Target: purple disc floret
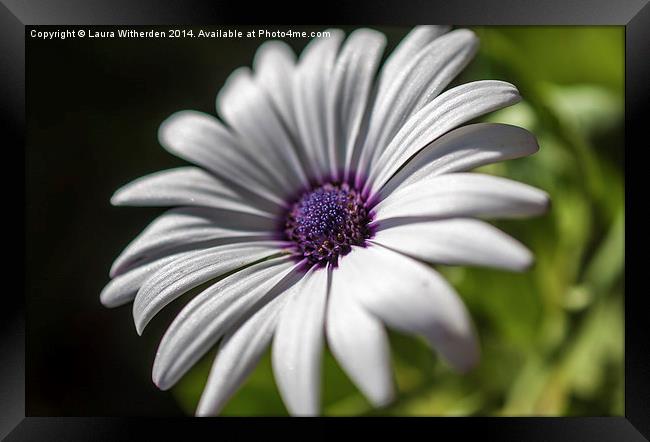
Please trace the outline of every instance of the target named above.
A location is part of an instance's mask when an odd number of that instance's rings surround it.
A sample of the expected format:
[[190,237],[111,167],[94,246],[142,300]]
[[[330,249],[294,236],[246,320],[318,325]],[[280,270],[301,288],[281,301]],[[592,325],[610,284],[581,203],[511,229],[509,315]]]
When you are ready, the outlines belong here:
[[366,240],[372,236],[372,231],[368,225],[371,220],[370,210],[360,192],[346,183],[335,183],[323,184],[304,192],[289,208],[283,225],[285,238],[293,243],[295,252],[298,258],[307,260],[311,264],[325,265],[329,263],[335,266],[338,262],[338,257],[349,253],[353,245],[364,246]]

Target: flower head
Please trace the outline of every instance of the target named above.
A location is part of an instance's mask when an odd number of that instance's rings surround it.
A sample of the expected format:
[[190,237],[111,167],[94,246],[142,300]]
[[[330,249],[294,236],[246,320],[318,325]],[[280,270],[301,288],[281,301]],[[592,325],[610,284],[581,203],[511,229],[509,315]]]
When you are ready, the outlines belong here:
[[352,32],[345,41],[339,29],[311,41],[297,60],[286,44],[274,40],[260,46],[252,67],[235,70],[216,99],[220,119],[197,111],[173,113],[160,127],[159,140],[168,151],[197,165],[155,173],[139,179],[116,191],[112,204],[173,207],[151,223],[117,258],[111,270],[112,279],[101,294],[102,303],[112,307],[133,301],[133,314],[138,334],[163,307],[190,290],[206,283],[207,287],[187,303],[169,327],[160,344],[153,367],[153,381],[162,389],[170,388],[215,344],[220,346],[197,410],[197,415],[216,415],[250,372],[270,344],[276,382],[291,414],[317,414],[320,410],[320,366],[323,346],[327,343],[338,362],[363,393],[376,407],[389,403],[394,394],[385,326],[424,337],[452,368],[466,372],[478,362],[479,346],[468,313],[455,291],[429,263],[481,265],[513,270],[525,270],[532,262],[531,253],[517,241],[478,218],[518,217],[542,214],[549,202],[545,192],[510,180],[466,171],[486,164],[533,154],[538,148],[534,137],[522,128],[501,124],[463,124],[484,114],[520,101],[516,87],[502,81],[477,81],[443,91],[474,55],[478,41],[472,31],[436,26],[415,27],[379,68],[385,41],[383,34],[366,28]]

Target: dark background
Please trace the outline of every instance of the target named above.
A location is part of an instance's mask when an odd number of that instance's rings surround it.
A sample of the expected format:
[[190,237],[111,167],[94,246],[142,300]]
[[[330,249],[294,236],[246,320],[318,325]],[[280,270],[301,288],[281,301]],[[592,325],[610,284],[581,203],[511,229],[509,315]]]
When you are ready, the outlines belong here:
[[[108,203],[111,195],[120,186],[144,174],[184,164],[161,148],[157,140],[158,125],[170,114],[181,109],[194,109],[214,114],[216,95],[230,71],[242,65],[250,66],[255,50],[264,39],[169,39],[130,39],[78,38],[43,40],[29,37],[29,27],[26,32],[26,101],[27,105],[26,196],[26,300],[27,322],[26,351],[26,411],[28,416],[63,415],[184,415],[170,394],[160,392],[151,381],[151,369],[158,341],[184,301],[175,302],[154,319],[141,338],[134,329],[130,304],[111,310],[100,305],[99,293],[108,280],[108,269],[119,252],[162,210],[147,208],[115,208]],[[407,28],[380,28],[390,40],[386,53],[407,33]],[[284,39],[298,51],[309,39]],[[111,27],[91,27],[98,30],[116,29]],[[44,26],[38,30],[63,29]]]

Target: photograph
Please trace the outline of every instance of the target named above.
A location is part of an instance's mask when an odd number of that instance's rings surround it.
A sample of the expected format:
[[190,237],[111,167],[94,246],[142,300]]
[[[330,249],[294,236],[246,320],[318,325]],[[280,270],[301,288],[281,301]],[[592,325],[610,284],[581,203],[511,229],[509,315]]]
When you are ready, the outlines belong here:
[[101,416],[548,417],[625,416],[625,140],[626,32],[624,26],[280,25],[26,26],[25,31],[26,288],[25,293],[25,408],[27,416]]

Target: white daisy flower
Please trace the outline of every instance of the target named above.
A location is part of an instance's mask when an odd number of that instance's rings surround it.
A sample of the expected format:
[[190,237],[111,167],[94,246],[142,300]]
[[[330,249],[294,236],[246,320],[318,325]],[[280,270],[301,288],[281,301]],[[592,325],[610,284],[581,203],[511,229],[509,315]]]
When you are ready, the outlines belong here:
[[546,192],[503,178],[465,171],[490,163],[529,155],[539,150],[534,136],[522,128],[501,124],[463,124],[489,112],[517,103],[521,99],[515,86],[501,81],[478,81],[443,90],[474,56],[479,42],[471,30],[424,25],[410,32],[379,69],[385,42],[384,34],[370,29],[355,30],[345,40],[342,30],[329,30],[330,36],[312,40],[297,59],[286,43],[266,41],[256,52],[252,69],[241,68],[233,72],[216,99],[220,119],[194,110],[175,113],[160,125],[159,140],[168,151],[198,166],[182,167],[145,176],[119,189],[111,200],[114,205],[175,206],[152,222],[117,258],[110,272],[112,279],[100,296],[104,305],[112,307],[133,301],[133,315],[138,334],[163,307],[193,288],[211,283],[184,306],[161,340],[153,367],[153,382],[164,391],[174,385],[204,354],[219,342],[219,350],[195,414],[217,415],[271,345],[274,376],[286,407],[293,416],[319,414],[321,355],[326,343],[345,372],[374,406],[384,406],[395,397],[385,326],[424,337],[451,367],[464,373],[477,363],[480,348],[468,313],[457,293],[429,263],[479,265],[519,271],[531,266],[532,254],[520,243],[479,218],[511,218],[542,214],[550,203]]

